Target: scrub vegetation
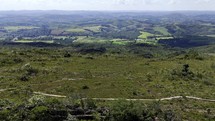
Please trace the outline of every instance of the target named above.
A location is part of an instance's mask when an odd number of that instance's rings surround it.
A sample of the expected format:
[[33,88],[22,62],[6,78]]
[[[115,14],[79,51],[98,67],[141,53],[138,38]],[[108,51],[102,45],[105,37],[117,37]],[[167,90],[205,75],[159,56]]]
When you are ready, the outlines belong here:
[[[71,13],[63,12],[59,15],[51,11],[47,11],[48,14],[25,14],[29,19],[18,17],[13,20],[7,21],[9,16],[15,16],[19,13],[8,14],[7,12],[0,12],[0,51],[0,119],[6,121],[32,121],[77,121],[82,120],[105,121],[179,121],[183,120],[194,121],[211,121],[215,120],[215,53],[214,23],[215,19],[214,15],[195,13],[180,13],[180,19],[172,20],[172,16],[176,17],[178,14],[159,13],[159,15],[154,13],[140,13],[130,12],[126,13],[116,12],[85,12]],[[185,16],[190,15],[189,19]]]

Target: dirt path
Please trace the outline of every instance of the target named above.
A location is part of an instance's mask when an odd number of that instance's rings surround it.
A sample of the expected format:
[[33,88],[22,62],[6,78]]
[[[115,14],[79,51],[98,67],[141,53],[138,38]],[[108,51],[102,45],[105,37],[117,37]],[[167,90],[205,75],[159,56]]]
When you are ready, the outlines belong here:
[[53,97],[62,98],[66,98],[66,96],[62,95],[58,95],[50,94],[39,92],[33,92],[34,94],[46,96]]
[[[215,102],[215,100],[207,99],[200,98],[198,97],[188,96],[182,97],[184,96],[175,96],[171,97],[158,99],[125,99],[123,100],[132,101],[162,101],[169,100],[178,99],[182,99],[184,98],[196,100],[208,102]],[[48,94],[40,92],[34,92],[34,94],[37,94],[47,96],[53,97],[66,98],[66,96],[62,95],[58,95]],[[112,101],[121,100],[121,98],[90,98],[90,99],[95,100],[108,101]],[[88,99],[89,98],[81,98],[84,100]]]
[[17,89],[15,88],[8,88],[6,89],[0,89],[0,92],[3,92],[8,90]]
[[[215,100],[210,99],[206,99],[192,96],[172,96],[174,97],[170,97],[158,99],[125,99],[123,100],[132,101],[161,101],[170,100],[177,99],[181,99],[185,98],[190,99],[201,101],[210,102],[215,102]],[[33,92],[34,94],[46,96],[51,97],[61,98],[65,98],[68,96],[63,95],[47,94],[48,93],[38,92]],[[123,99],[121,98],[90,98],[90,99],[94,100],[107,101],[115,101]],[[0,92],[3,92],[11,89],[15,89],[13,88],[9,88],[7,89],[0,89]],[[81,98],[84,100],[89,99],[89,98]]]
[[[158,99],[126,99],[124,100],[131,101],[163,101],[168,100],[179,99],[183,99],[184,98],[196,100],[208,102],[215,102],[215,100],[207,99],[200,98],[198,97],[188,96],[182,97],[184,96],[175,96],[171,97]],[[108,101],[112,101],[121,100],[118,98],[90,98],[94,100]],[[82,99],[86,99],[88,98],[84,98]]]

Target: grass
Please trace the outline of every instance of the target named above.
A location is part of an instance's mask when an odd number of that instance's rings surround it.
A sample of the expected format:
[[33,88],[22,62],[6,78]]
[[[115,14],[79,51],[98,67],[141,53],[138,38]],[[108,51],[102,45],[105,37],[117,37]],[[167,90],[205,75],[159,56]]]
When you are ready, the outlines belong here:
[[139,39],[135,42],[138,43],[144,43],[152,45],[157,45],[157,43],[158,41],[154,39],[142,40],[144,39]]
[[101,30],[101,26],[91,26],[87,27],[85,27],[83,28],[94,32],[100,32]]
[[51,40],[19,40],[14,42],[21,43],[26,43],[39,42],[49,43],[53,43],[55,41]]
[[29,26],[7,26],[3,28],[6,29],[8,31],[15,31],[23,29],[32,29],[37,28],[39,27]]
[[157,27],[156,29],[163,32],[163,34],[167,34],[165,35],[159,35],[153,34],[146,32],[141,32],[141,35],[138,37],[137,42],[138,43],[144,43],[148,44],[157,45],[158,41],[159,40],[163,39],[168,40],[169,39],[173,39],[173,37],[170,37],[170,35],[164,32],[164,28],[162,27]]
[[122,39],[109,39],[99,38],[89,37],[83,36],[79,36],[77,40],[76,39],[75,43],[90,44],[90,43],[93,44],[107,44],[122,45],[126,45],[132,42],[133,41],[130,41]]
[[[64,58],[62,53],[65,51],[61,50],[41,50],[38,49],[34,50],[20,51],[14,50],[17,53],[23,53],[15,56],[8,56],[15,54],[6,51],[6,55],[1,55],[1,73],[2,79],[0,80],[1,84],[0,88],[7,88],[5,87],[14,88],[26,88],[28,87],[35,91],[57,94],[69,95],[76,93],[82,94],[87,97],[92,97],[135,98],[160,98],[178,95],[190,95],[200,97],[214,98],[215,96],[213,86],[209,86],[200,79],[195,81],[186,81],[182,79],[174,80],[168,79],[173,69],[178,69],[182,68],[182,65],[186,63],[190,64],[191,70],[196,73],[200,73],[212,79],[207,80],[209,83],[214,84],[215,73],[211,66],[214,62],[214,58],[202,61],[200,60],[181,60],[177,59],[169,60],[155,60],[145,59],[141,57],[116,55],[106,57],[106,56],[81,55],[75,54],[70,58]],[[26,82],[19,81],[19,77],[25,73],[25,71],[20,71],[26,63],[30,63],[33,68],[38,69],[38,74],[35,76],[31,76],[30,80]],[[19,58],[23,61],[16,63],[13,60]],[[94,57],[94,60],[87,59],[88,56]],[[83,86],[89,86],[87,90],[82,89]]]
[[4,40],[6,38],[0,37],[0,41]]
[[66,31],[71,32],[79,33],[80,31],[80,33],[85,32],[88,30],[95,32],[100,32],[101,30],[100,31],[101,27],[102,26],[86,26],[86,27],[72,28],[67,29]]
[[167,36],[171,35],[165,27],[154,27],[154,29],[153,27],[154,31],[160,32],[161,34]]
[[159,40],[163,39],[168,40],[169,39],[173,39],[173,37],[158,37],[155,39]]
[[74,42],[77,43],[83,43],[87,44],[92,43],[98,43],[96,44],[100,43],[104,43],[102,44],[109,43],[111,42],[107,39],[99,38],[89,37],[83,36],[79,36],[77,37],[78,39]]
[[0,37],[4,36],[6,33],[2,32],[0,32]]
[[206,35],[209,37],[215,37],[215,35]]
[[[155,104],[160,104],[156,106],[158,107],[156,108],[160,108],[163,110],[161,111],[168,110],[173,110],[182,120],[195,121],[199,120],[204,121],[209,120],[209,114],[207,114],[207,110],[210,109],[211,111],[211,120],[215,111],[215,104],[212,102],[202,102],[190,100],[183,99],[181,100],[176,100],[160,102],[135,102],[138,103],[144,103],[145,105],[149,105],[154,103]],[[116,103],[118,102],[96,102],[102,106],[107,106],[107,107],[111,106]],[[122,100],[123,101],[119,102],[117,103],[121,103],[124,101]]]
[[146,32],[141,32],[141,35],[137,38],[142,39],[148,39],[148,37],[152,37],[156,35]]
[[[214,99],[215,95],[215,80],[215,70],[214,66],[215,56],[207,56],[202,60],[191,58],[187,59],[182,55],[165,58],[164,56],[160,57],[155,56],[154,58],[148,59],[140,55],[136,55],[132,53],[127,53],[136,48],[129,49],[124,46],[115,46],[118,48],[107,48],[108,52],[101,54],[82,54],[77,52],[78,48],[69,47],[61,48],[29,48],[7,47],[5,46],[0,49],[0,65],[1,69],[0,84],[1,82],[0,89],[12,88],[10,90],[2,92],[0,94],[1,99],[5,99],[22,104],[22,102],[32,97],[32,91],[37,91],[52,94],[56,94],[65,95],[74,98],[72,95],[77,95],[83,97],[96,98],[147,98],[151,99],[168,97],[181,95],[201,97],[203,98]],[[208,108],[213,115],[215,107],[214,102],[206,102],[182,99],[180,100],[176,100],[160,102],[161,109],[172,109],[185,120],[204,120],[208,110]],[[172,74],[174,70],[181,71],[184,64],[190,64],[190,71],[196,74],[200,74],[199,77],[193,80],[187,80],[183,78],[173,76]],[[158,53],[154,49],[156,48],[140,47],[138,51],[141,55],[146,52],[153,52],[154,55],[161,54],[162,49],[158,49]],[[114,101],[108,102],[98,102],[98,105],[107,107],[111,105]],[[29,73],[28,81],[21,81],[20,77]],[[65,53],[71,54],[71,57],[64,57]],[[115,52],[124,52],[122,53],[114,53]],[[146,101],[146,104],[151,103]],[[85,49],[90,46],[86,46]]]
[[68,28],[70,29],[66,29],[66,31],[71,32],[77,33],[81,33],[85,32],[85,30],[81,28]]
[[214,24],[210,23],[203,23],[200,25],[207,26],[211,26],[211,27],[215,26]]
[[58,39],[65,39],[69,37],[65,36],[53,36],[53,38]]
[[[155,45],[157,44],[156,36],[155,38],[156,35],[146,32],[141,32],[141,35],[138,37],[137,42],[138,43],[143,43]],[[148,38],[151,37],[150,39]]]
[[112,39],[114,40],[109,40],[113,43],[111,44],[120,45],[126,45],[130,43],[131,43],[131,41],[120,39]]

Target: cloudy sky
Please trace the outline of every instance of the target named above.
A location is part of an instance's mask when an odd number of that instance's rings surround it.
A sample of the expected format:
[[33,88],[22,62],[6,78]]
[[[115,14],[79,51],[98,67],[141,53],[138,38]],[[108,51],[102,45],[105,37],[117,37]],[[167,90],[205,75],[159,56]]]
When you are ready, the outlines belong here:
[[0,0],[0,10],[155,10],[153,11],[162,10],[192,10],[215,10],[215,0]]

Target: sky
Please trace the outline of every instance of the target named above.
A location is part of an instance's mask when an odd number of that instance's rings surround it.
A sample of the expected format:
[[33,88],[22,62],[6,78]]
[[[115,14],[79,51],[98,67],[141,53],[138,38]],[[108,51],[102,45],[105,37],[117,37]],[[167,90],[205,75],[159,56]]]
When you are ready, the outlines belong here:
[[0,0],[0,10],[109,10],[113,11],[114,10],[125,10],[127,11],[132,10],[143,11],[141,10],[158,11],[165,11],[186,10],[215,10],[215,0]]

